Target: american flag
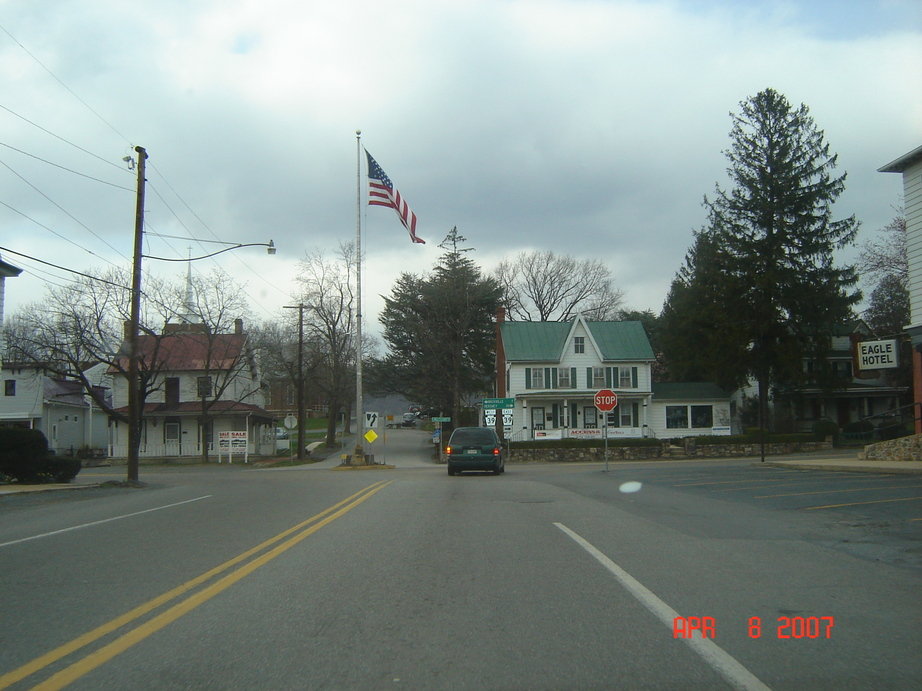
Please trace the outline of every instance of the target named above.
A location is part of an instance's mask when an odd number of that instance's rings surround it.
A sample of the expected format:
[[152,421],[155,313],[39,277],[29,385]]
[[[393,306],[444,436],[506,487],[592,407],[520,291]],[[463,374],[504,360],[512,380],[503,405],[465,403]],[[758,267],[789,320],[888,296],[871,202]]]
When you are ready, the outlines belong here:
[[369,189],[369,205],[378,205],[393,208],[409,233],[412,242],[416,243],[425,244],[424,240],[416,236],[417,218],[385,172],[366,149],[368,165]]

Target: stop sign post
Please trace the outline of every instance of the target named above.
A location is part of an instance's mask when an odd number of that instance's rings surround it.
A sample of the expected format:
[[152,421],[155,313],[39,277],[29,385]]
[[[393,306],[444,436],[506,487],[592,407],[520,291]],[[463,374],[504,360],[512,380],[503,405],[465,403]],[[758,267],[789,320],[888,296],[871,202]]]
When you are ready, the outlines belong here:
[[595,393],[594,402],[596,408],[603,413],[604,423],[604,448],[605,470],[607,473],[609,469],[608,462],[608,437],[607,433],[608,421],[608,414],[618,405],[617,394],[610,389],[603,389]]

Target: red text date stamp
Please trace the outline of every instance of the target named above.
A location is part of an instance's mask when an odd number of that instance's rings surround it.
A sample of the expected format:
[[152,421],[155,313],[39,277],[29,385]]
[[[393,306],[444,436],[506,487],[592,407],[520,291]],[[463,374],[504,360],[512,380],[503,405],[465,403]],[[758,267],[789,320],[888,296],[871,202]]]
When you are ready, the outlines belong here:
[[[747,620],[747,632],[749,637],[755,639],[774,634],[777,639],[831,639],[835,621],[833,616],[792,616],[780,616],[773,622],[763,623],[762,617],[753,616]],[[717,634],[717,624],[714,617],[703,616],[699,617],[695,616],[683,617],[674,617],[673,626],[673,637],[686,639],[695,637],[713,639]]]

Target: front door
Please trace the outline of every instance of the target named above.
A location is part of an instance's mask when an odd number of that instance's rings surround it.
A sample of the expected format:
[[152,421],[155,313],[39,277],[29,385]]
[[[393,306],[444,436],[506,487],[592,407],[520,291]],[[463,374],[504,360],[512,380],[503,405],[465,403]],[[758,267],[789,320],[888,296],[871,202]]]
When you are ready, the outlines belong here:
[[532,423],[532,430],[545,430],[545,409],[542,407],[531,407]]

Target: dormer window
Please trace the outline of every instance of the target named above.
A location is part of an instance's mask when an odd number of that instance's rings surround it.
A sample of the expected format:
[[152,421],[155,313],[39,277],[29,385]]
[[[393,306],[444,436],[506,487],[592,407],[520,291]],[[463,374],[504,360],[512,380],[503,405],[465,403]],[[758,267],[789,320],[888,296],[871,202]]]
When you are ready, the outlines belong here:
[[580,354],[585,352],[584,337],[574,337],[574,353]]

